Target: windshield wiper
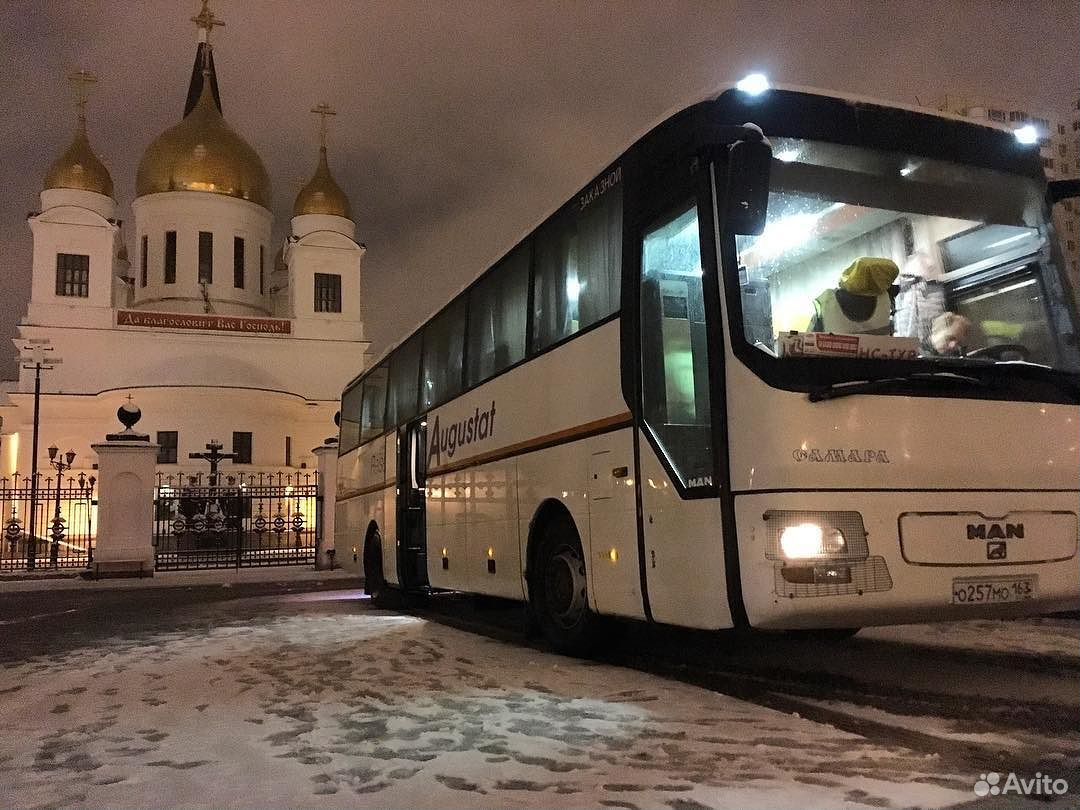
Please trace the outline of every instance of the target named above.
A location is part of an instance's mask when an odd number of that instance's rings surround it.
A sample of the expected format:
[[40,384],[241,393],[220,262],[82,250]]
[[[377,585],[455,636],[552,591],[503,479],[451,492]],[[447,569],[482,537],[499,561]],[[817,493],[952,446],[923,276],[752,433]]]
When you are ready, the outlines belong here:
[[930,386],[936,387],[951,386],[986,388],[991,384],[976,376],[945,371],[938,372],[916,372],[905,375],[833,383],[810,391],[807,398],[812,402],[818,402],[856,394],[863,394]]

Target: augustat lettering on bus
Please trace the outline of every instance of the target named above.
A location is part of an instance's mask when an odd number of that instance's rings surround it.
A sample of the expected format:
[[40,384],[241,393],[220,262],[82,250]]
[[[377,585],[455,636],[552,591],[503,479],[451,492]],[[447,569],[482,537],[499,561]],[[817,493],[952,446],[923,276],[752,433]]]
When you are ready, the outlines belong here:
[[477,407],[473,415],[442,427],[437,414],[428,439],[428,469],[435,469],[442,463],[443,453],[451,460],[459,449],[493,435],[496,410],[495,404],[493,400],[489,409],[482,412]]
[[617,167],[595,183],[579,197],[579,210],[583,210],[593,202],[621,181],[622,177],[622,171],[621,167]]

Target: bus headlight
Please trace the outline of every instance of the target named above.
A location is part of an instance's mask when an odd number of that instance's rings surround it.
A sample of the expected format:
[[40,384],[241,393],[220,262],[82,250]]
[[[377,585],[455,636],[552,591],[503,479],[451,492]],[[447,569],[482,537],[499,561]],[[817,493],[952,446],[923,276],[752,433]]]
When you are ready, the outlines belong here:
[[846,546],[846,542],[842,532],[834,528],[825,529],[821,525],[807,522],[786,527],[780,533],[779,542],[782,555],[789,560],[806,559],[816,559],[833,556],[843,556]]
[[865,530],[859,512],[840,512],[777,510],[769,510],[763,516],[766,522],[768,541],[765,555],[770,559],[794,562],[841,561],[866,559],[868,555]]

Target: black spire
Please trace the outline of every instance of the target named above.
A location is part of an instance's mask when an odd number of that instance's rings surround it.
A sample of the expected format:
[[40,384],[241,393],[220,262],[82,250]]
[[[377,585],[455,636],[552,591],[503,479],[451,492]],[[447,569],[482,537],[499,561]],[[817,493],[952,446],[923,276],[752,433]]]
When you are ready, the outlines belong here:
[[195,106],[202,92],[204,79],[203,74],[204,64],[209,73],[212,93],[214,101],[219,111],[222,112],[218,83],[212,50],[207,42],[199,42],[193,67],[183,115],[187,116]]

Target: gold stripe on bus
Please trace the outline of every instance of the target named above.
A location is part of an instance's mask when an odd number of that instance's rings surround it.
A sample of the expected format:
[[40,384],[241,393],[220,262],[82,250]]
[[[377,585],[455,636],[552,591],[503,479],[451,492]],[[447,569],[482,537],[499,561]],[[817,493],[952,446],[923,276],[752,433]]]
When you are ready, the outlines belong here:
[[632,425],[632,418],[629,411],[537,437],[451,463],[427,471],[427,477],[446,474],[542,449],[582,439]]
[[395,481],[390,481],[356,489],[346,490],[337,496],[337,500],[341,501],[373,493],[387,488],[394,485]]

